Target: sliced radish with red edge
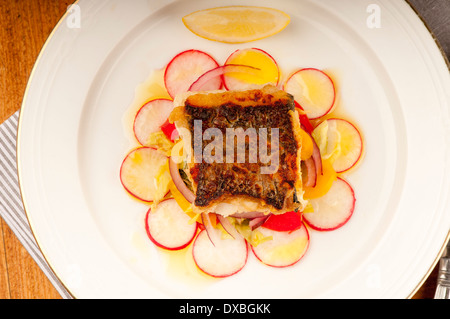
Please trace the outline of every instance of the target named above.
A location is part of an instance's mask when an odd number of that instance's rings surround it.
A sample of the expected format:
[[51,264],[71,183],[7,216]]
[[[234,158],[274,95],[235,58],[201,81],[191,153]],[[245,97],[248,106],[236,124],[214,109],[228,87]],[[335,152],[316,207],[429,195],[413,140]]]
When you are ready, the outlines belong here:
[[336,118],[329,118],[322,122],[315,128],[314,135],[316,130],[320,133],[324,125],[327,125],[327,133],[324,137],[326,140],[325,146],[321,146],[321,154],[325,156],[332,154],[338,149],[338,155],[332,155],[332,164],[334,169],[337,173],[341,173],[347,171],[356,165],[362,155],[363,149],[363,140],[360,132],[355,125],[344,119]]
[[232,91],[253,89],[256,86],[266,85],[267,84],[278,85],[280,76],[280,72],[278,64],[272,56],[264,50],[257,48],[246,48],[244,49],[239,49],[232,53],[227,59],[224,65],[232,65],[236,64],[241,65],[245,65],[259,69],[262,72],[255,74],[251,74],[245,75],[237,73],[236,74],[228,73],[223,76],[225,89]]
[[[195,50],[187,50],[176,55],[169,63],[166,68],[164,76],[164,80],[166,88],[170,96],[174,98],[177,94],[187,92],[191,86],[197,79],[208,71],[219,67],[219,65],[213,57],[203,51]],[[216,78],[208,82],[208,90],[219,90],[222,86],[222,77],[216,77]]]
[[[259,69],[251,66],[241,65],[236,65],[231,64],[227,65],[221,66],[207,72],[201,76],[193,83],[189,89],[189,91],[195,92],[198,91],[206,91],[210,90],[209,87],[215,88],[216,87],[215,83],[219,77],[221,80],[223,75],[229,73],[243,73],[250,74],[256,76],[260,76]],[[211,84],[212,81],[216,81],[215,82]]]
[[329,191],[323,196],[315,199],[311,199],[310,202],[315,212],[303,214],[303,219],[307,225],[316,230],[321,231],[330,231],[340,228],[348,222],[353,214],[355,207],[356,199],[353,189],[348,182],[343,179],[338,177],[331,187]]
[[162,166],[165,165],[168,159],[164,154],[150,147],[141,147],[131,151],[127,155],[122,163],[120,171],[120,179],[123,186],[131,195],[145,202],[152,202],[156,198],[161,198],[165,195],[160,192],[168,193],[168,189],[161,189],[161,187],[155,183],[157,175],[158,175]]
[[263,236],[272,237],[272,239],[263,242],[255,247],[252,247],[254,254],[261,262],[269,266],[281,268],[291,266],[295,264],[304,256],[308,249],[310,240],[309,232],[303,223],[300,228],[294,231],[289,232],[272,230],[264,227],[259,228],[259,230]]
[[295,72],[288,78],[283,87],[285,91],[293,95],[295,100],[304,110],[309,119],[313,120],[321,117],[330,112],[334,105],[336,93],[334,84],[331,78],[323,71],[313,68],[306,68]]
[[[206,231],[207,230],[202,230],[197,236],[194,242],[192,251],[194,261],[198,268],[205,273],[213,277],[221,278],[231,276],[241,271],[247,262],[248,256],[248,246],[246,240],[242,238],[234,239],[229,236],[216,241],[216,245],[213,245]],[[222,231],[218,229],[214,229],[218,232]]]
[[190,223],[190,218],[180,207],[174,199],[169,199],[161,202],[153,209],[151,209],[147,212],[145,221],[147,235],[152,242],[159,247],[168,250],[179,250],[188,246],[193,240],[197,232],[197,222]]
[[173,109],[173,101],[168,99],[156,99],[148,102],[141,107],[135,116],[133,128],[135,136],[139,143],[144,146],[148,146],[148,140],[151,134],[159,131],[166,122],[169,116]]

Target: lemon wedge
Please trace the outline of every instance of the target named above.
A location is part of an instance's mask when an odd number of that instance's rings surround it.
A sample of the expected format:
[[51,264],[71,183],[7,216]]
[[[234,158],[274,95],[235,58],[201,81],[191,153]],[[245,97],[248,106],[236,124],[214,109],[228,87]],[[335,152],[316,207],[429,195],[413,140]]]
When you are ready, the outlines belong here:
[[253,6],[228,6],[224,7],[219,7],[197,11],[183,17],[183,22],[188,29],[195,34],[206,39],[226,43],[244,43],[261,39],[277,34],[285,28],[290,22],[290,16],[282,11],[272,8]]

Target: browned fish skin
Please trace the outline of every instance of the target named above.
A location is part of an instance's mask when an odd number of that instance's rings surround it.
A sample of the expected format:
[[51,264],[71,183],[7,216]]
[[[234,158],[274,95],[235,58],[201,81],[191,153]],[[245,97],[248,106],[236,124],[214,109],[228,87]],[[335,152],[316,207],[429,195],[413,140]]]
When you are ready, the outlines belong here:
[[[185,113],[190,131],[194,134],[194,121],[201,120],[203,133],[209,128],[216,128],[222,131],[224,139],[224,151],[226,143],[226,128],[242,128],[244,131],[249,128],[255,128],[257,133],[260,128],[268,128],[268,145],[270,142],[270,128],[279,128],[279,161],[280,165],[277,172],[273,174],[261,174],[261,167],[268,164],[264,164],[259,161],[255,163],[249,163],[248,159],[243,163],[237,163],[235,150],[235,163],[211,163],[201,162],[190,167],[190,175],[197,186],[196,193],[195,205],[199,207],[206,207],[213,201],[228,196],[245,196],[262,200],[276,210],[280,210],[284,207],[286,202],[293,203],[292,195],[295,190],[295,184],[298,179],[298,169],[299,161],[297,156],[300,145],[295,138],[291,114],[295,109],[293,97],[287,94],[275,97],[272,95],[262,94],[259,90],[246,95],[235,97],[234,101],[227,100],[224,104],[219,104],[212,106],[199,105],[204,103],[188,98],[185,103]],[[246,154],[248,154],[250,145],[246,139],[245,148]],[[202,149],[212,141],[203,140]],[[192,141],[192,148],[195,149],[195,137]],[[268,150],[270,154],[270,144]]]

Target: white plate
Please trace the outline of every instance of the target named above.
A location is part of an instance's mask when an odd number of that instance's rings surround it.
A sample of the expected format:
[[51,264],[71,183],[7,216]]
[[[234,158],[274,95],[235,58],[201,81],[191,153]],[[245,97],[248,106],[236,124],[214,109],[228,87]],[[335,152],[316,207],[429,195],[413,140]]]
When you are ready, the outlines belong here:
[[[221,44],[196,37],[183,26],[181,17],[195,10],[226,4],[230,1],[158,1],[134,0],[132,6],[128,1],[114,0],[81,1],[77,2],[81,19],[81,28],[72,28],[76,13],[66,15],[43,50],[32,76],[21,112],[18,142],[18,164],[23,199],[31,226],[41,250],[57,275],[76,298],[152,298],[156,297],[173,298],[405,298],[411,295],[435,264],[450,229],[449,196],[450,78],[444,59],[427,29],[409,6],[401,1],[376,0],[264,1],[249,0],[245,3],[275,7],[291,14],[291,24],[281,33],[273,37],[242,45]],[[177,52],[192,48],[207,51],[221,62],[235,49],[258,46],[272,54],[286,74],[300,67],[329,68],[338,79],[341,107],[362,129],[367,148],[361,165],[346,176],[356,190],[357,208],[351,221],[342,229],[328,233],[311,232],[311,247],[303,260],[292,268],[276,269],[261,265],[252,256],[244,270],[231,278],[215,281],[196,275],[190,277],[179,267],[184,261],[167,260],[146,238],[142,219],[148,207],[132,200],[124,191],[118,178],[121,161],[131,146],[122,126],[122,118],[134,97],[134,90],[155,69],[162,68]],[[370,28],[366,24],[374,4],[381,14],[381,28]]]

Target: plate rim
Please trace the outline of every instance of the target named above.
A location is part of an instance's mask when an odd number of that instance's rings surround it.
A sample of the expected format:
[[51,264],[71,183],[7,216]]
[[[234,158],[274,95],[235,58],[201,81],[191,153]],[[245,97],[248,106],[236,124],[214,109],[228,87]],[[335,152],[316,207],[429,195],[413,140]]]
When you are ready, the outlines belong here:
[[[26,219],[30,227],[31,233],[45,261],[48,265],[50,269],[61,284],[62,286],[72,298],[77,298],[56,272],[54,267],[47,256],[42,249],[40,243],[30,220],[30,214],[26,202],[24,194],[20,168],[21,166],[19,156],[20,141],[22,133],[22,122],[25,106],[28,99],[31,84],[35,76],[36,71],[43,57],[46,53],[49,45],[65,20],[70,13],[70,9],[67,9],[53,28],[43,45],[35,61],[27,82],[19,112],[16,139],[16,163],[18,179],[19,193],[25,214]],[[70,5],[77,5],[82,0],[76,0]]]
[[[435,35],[431,28],[429,24],[426,20],[415,7],[411,4],[410,0],[404,0],[404,1],[421,21],[431,36],[435,44],[439,50],[442,57],[447,67],[447,69],[450,73],[450,57],[447,56],[440,42]],[[450,240],[450,228],[439,252],[434,261],[430,266],[427,272],[423,275],[422,280],[419,281],[417,285],[409,295],[407,299],[411,299],[418,291],[431,274],[439,262],[443,254],[446,249],[447,244]]]

